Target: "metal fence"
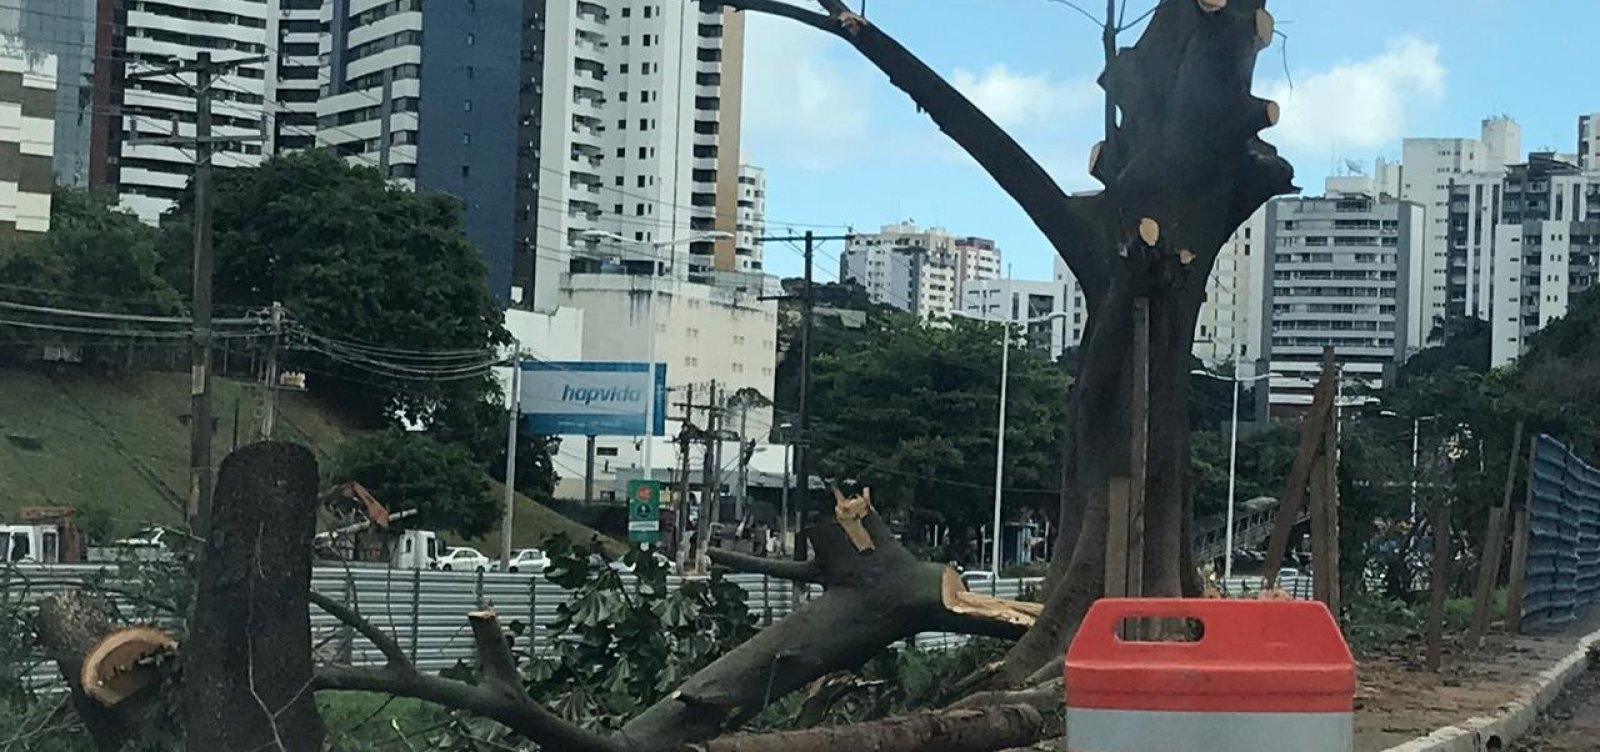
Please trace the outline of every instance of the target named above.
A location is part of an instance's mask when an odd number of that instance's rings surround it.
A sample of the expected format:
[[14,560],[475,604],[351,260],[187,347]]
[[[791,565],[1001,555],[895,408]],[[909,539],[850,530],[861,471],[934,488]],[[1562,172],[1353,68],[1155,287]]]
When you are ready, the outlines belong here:
[[[494,607],[505,624],[515,620],[533,626],[524,633],[533,643],[520,646],[537,652],[549,647],[552,638],[548,626],[556,622],[558,606],[570,599],[568,591],[534,574],[427,571],[359,567],[319,566],[313,569],[312,588],[351,606],[379,628],[391,634],[422,670],[435,671],[476,659],[466,613],[482,607]],[[384,660],[374,644],[313,605],[310,610],[313,645],[324,661],[379,666]],[[32,601],[80,583],[98,574],[115,579],[117,569],[83,565],[21,566],[12,572],[18,581],[6,589]],[[789,581],[742,573],[727,578],[745,591],[748,609],[761,627],[789,614],[794,600],[793,585]],[[1026,597],[1042,581],[1038,578],[997,580],[974,585],[973,590],[1005,598]],[[965,643],[966,636],[938,633],[916,635],[898,647],[914,646],[918,649],[943,649]],[[130,621],[148,621],[156,616],[123,596],[111,596]],[[55,680],[54,664],[42,663],[30,672],[39,685]],[[801,598],[820,596],[822,588],[811,585]],[[669,588],[680,587],[684,578],[670,577]]]
[[1521,620],[1528,629],[1557,625],[1574,619],[1578,608],[1600,599],[1600,471],[1579,459],[1564,444],[1547,435],[1536,438],[1529,473],[1530,500],[1525,592]]

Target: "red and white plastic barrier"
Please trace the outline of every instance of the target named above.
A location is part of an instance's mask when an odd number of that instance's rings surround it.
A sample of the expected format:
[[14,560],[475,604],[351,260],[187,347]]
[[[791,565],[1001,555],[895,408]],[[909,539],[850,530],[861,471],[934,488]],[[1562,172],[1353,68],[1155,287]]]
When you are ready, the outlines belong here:
[[[1353,713],[1356,682],[1354,661],[1333,617],[1321,602],[1247,601],[1212,599],[1102,599],[1090,609],[1066,655],[1067,749],[1077,752],[1349,752],[1354,746]],[[1123,640],[1118,634],[1126,620],[1143,618],[1188,619],[1200,622],[1204,632],[1193,642],[1154,642]]]

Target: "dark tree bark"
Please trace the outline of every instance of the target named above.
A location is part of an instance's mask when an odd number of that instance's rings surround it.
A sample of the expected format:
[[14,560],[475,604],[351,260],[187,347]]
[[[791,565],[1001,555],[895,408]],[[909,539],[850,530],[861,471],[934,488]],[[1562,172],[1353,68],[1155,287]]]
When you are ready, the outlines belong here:
[[315,528],[315,506],[319,480],[316,461],[308,449],[288,443],[257,443],[230,454],[221,464],[213,505],[211,532],[196,567],[197,590],[183,651],[184,711],[187,749],[199,751],[268,749],[312,752],[321,748],[325,729],[314,705],[308,595],[311,576],[311,546]]
[[876,752],[986,752],[1009,749],[1033,743],[1039,739],[1045,726],[1044,717],[1038,709],[1028,705],[1003,705],[985,708],[912,714],[843,727],[832,727],[766,734],[724,736],[707,743],[687,746],[684,752],[840,752],[844,750],[872,750]]

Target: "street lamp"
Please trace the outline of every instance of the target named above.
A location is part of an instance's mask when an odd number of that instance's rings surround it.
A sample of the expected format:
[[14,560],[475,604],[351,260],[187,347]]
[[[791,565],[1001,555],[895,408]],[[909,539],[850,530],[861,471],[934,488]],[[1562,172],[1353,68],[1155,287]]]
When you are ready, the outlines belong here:
[[[1416,521],[1418,492],[1419,488],[1418,480],[1419,456],[1420,445],[1419,441],[1421,421],[1430,420],[1435,420],[1441,416],[1435,415],[1413,417],[1413,429],[1411,433],[1412,444],[1410,494],[1410,519],[1414,526]],[[1383,410],[1378,413],[1382,417],[1401,418],[1405,417],[1392,410]]]
[[1275,375],[1270,372],[1250,377],[1224,376],[1201,369],[1196,369],[1189,372],[1194,375],[1232,382],[1232,419],[1230,444],[1229,485],[1226,515],[1224,574],[1223,582],[1224,586],[1232,576],[1234,552],[1234,534],[1236,495],[1236,469],[1238,445],[1240,393],[1243,383],[1260,381]]
[[1000,569],[1003,480],[1005,445],[1007,393],[1009,370],[1009,354],[1012,324],[1028,325],[1066,318],[1069,314],[1063,311],[1055,311],[1044,316],[1016,321],[1008,319],[996,319],[963,311],[951,311],[953,315],[1000,324],[1004,327],[1000,381],[994,490],[992,539],[990,564],[992,573],[998,578]]
[[651,242],[631,240],[617,233],[599,230],[587,230],[580,233],[581,237],[592,240],[605,240],[621,245],[632,245],[648,249],[648,257],[652,263],[649,288],[645,299],[648,332],[646,338],[648,369],[648,395],[646,399],[645,425],[642,458],[645,479],[653,481],[654,473],[652,446],[654,437],[655,407],[656,340],[655,279],[661,272],[659,250],[666,248],[709,240],[733,237],[731,233],[720,231],[699,233],[683,238]]

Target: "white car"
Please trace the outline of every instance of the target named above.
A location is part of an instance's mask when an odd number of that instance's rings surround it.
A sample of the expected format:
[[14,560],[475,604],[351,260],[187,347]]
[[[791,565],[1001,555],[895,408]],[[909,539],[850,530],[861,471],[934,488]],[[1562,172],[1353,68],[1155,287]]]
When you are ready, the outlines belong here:
[[[541,573],[551,564],[551,560],[541,549],[535,548],[515,550],[508,562],[507,571],[513,573],[525,571],[532,573]],[[500,564],[497,560],[491,567],[492,571],[500,571]]]
[[442,570],[473,571],[486,571],[491,563],[489,559],[477,550],[466,547],[451,548],[436,560],[437,567]]
[[961,574],[961,578],[964,584],[971,589],[978,585],[987,585],[997,579],[995,573],[991,571],[979,570],[969,570]]

